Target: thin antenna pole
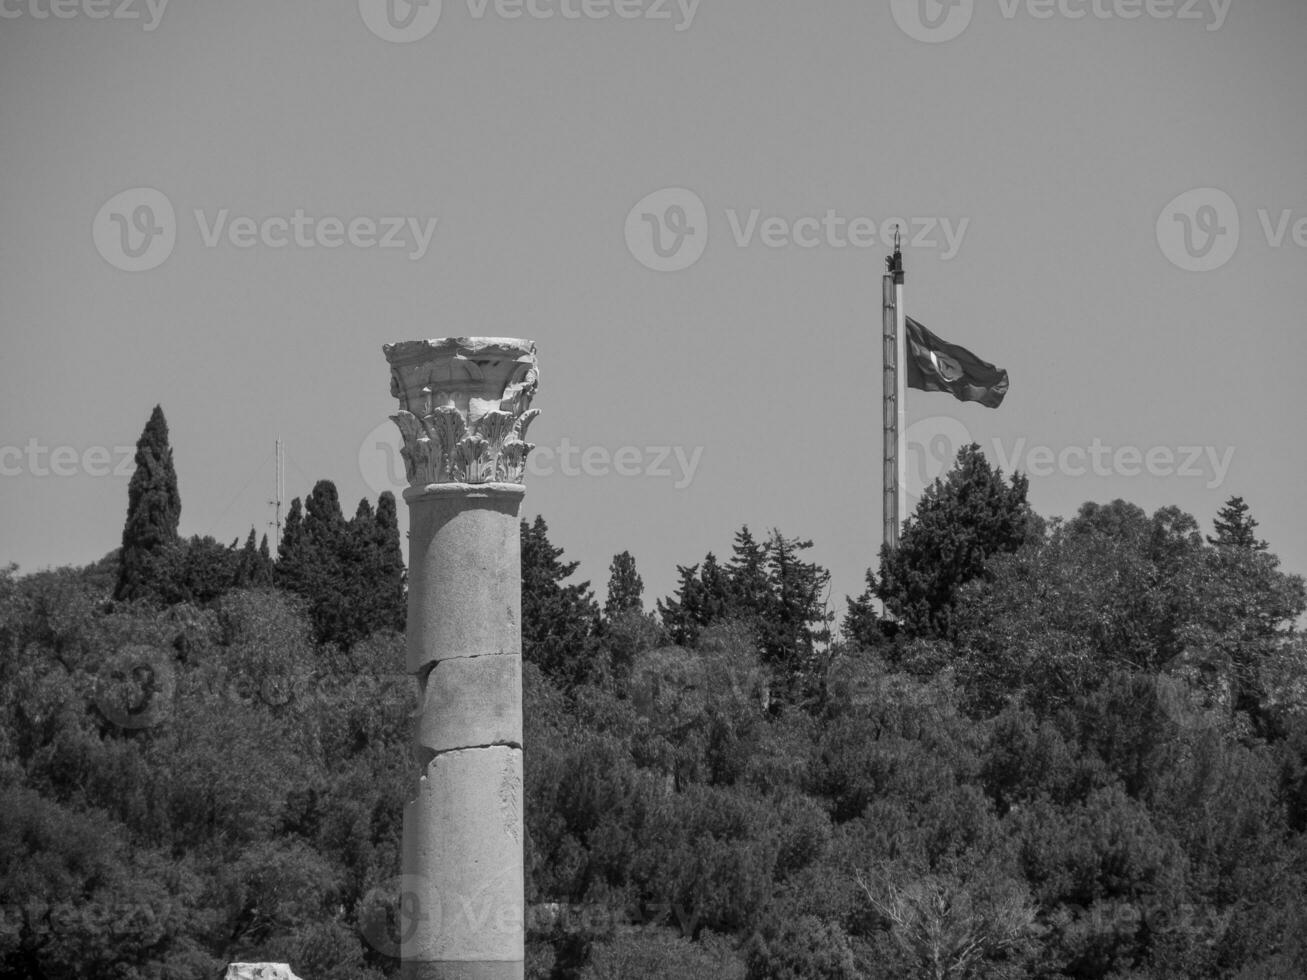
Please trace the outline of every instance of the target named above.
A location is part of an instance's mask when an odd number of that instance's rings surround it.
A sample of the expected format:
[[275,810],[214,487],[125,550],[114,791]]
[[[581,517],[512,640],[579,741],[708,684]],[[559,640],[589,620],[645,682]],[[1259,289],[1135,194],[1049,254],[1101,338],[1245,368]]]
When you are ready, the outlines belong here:
[[275,506],[275,518],[273,525],[275,529],[276,543],[280,544],[282,533],[282,508],[284,496],[284,479],[283,446],[281,439],[277,438],[275,445],[275,499],[269,502]]

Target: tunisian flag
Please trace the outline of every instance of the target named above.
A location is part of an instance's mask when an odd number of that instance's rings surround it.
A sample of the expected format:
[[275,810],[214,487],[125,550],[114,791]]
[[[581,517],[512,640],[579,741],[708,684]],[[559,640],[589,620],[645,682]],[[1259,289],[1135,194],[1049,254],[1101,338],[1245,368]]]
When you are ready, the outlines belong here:
[[1008,376],[1006,371],[982,360],[967,349],[942,340],[912,318],[906,317],[907,386],[918,390],[951,392],[957,400],[978,402],[988,408],[998,408],[1008,390]]

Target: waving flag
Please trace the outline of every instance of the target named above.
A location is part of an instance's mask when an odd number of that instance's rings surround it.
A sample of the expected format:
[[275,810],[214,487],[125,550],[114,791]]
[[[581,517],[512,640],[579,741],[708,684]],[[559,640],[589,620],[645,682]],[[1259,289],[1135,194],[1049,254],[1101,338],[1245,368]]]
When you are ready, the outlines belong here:
[[906,317],[906,346],[907,386],[918,390],[951,392],[957,400],[978,402],[988,408],[998,408],[1008,389],[1008,373],[981,359],[965,348],[943,341],[911,317]]

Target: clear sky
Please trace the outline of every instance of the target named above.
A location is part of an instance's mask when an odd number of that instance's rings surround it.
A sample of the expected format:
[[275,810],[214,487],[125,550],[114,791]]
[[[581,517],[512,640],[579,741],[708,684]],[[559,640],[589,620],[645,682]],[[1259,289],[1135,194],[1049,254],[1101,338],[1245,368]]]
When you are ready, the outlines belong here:
[[632,550],[652,600],[674,587],[676,565],[726,553],[739,524],[815,539],[814,558],[833,570],[833,602],[857,591],[880,543],[880,280],[888,219],[905,219],[908,311],[936,333],[1009,370],[1011,392],[997,411],[914,390],[908,400],[914,487],[936,474],[961,438],[975,439],[993,462],[1030,471],[1031,502],[1043,515],[1070,515],[1085,500],[1180,505],[1205,526],[1230,494],[1243,495],[1288,570],[1306,572],[1301,374],[1307,365],[1307,5],[1300,0],[832,0],[587,0],[378,2],[53,0],[0,0],[0,560],[35,568],[94,560],[119,543],[130,468],[119,465],[158,401],[169,420],[183,501],[182,532],[232,539],[272,520],[274,438],[286,441],[288,498],[333,478],[347,507],[387,486],[390,399],[383,342],[455,335],[521,336],[538,342],[542,380],[533,439],[551,452],[528,480],[525,514],[544,513],[553,537],[601,588],[614,552]]

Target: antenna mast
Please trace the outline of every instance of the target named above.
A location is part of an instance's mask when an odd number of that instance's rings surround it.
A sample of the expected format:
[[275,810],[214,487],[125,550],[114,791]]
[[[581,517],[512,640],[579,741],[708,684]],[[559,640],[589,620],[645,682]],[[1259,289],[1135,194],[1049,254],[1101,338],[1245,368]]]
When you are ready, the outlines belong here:
[[284,496],[284,467],[283,444],[278,437],[275,444],[275,498],[267,503],[275,507],[275,519],[272,523],[275,529],[275,539],[274,548],[280,543],[282,535],[282,508]]

